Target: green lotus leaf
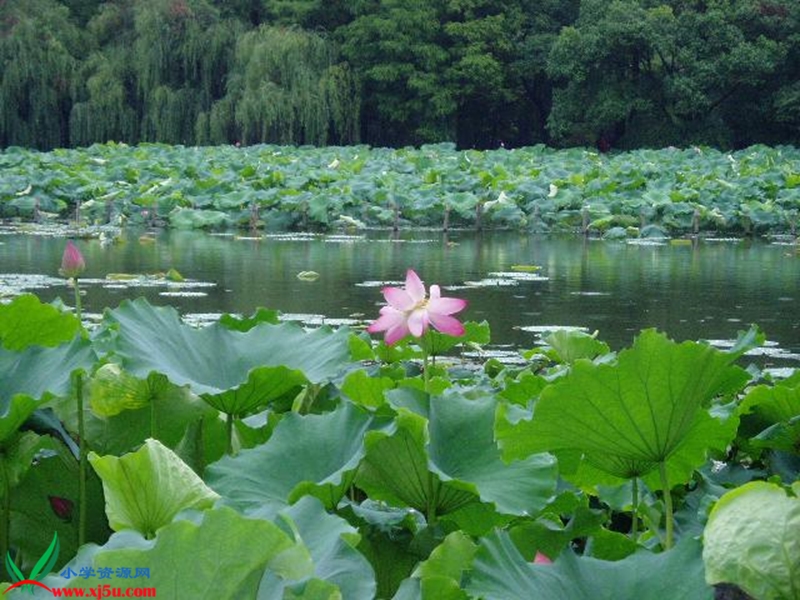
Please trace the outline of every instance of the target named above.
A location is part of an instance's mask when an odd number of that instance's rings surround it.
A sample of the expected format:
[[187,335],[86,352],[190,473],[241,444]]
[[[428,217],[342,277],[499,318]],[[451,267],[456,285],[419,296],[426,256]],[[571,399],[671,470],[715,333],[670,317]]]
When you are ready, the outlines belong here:
[[704,533],[703,558],[706,570],[706,579],[710,584],[729,583],[737,585],[754,598],[761,600],[795,600],[800,592],[800,499],[788,495],[780,486],[766,482],[750,482],[723,495],[711,511]]
[[[32,463],[29,457],[24,459],[28,466],[21,481],[11,492],[11,544],[20,551],[26,562],[18,564],[26,574],[38,557],[42,556],[51,541],[54,532],[58,532],[61,548],[61,563],[77,552],[79,499],[79,465],[71,451],[59,441],[49,436],[37,437],[36,446],[29,447],[28,451],[39,450],[38,459]],[[101,543],[109,537],[110,531],[104,513],[104,500],[101,482],[91,468],[87,474],[87,514],[92,516],[87,521],[87,541]],[[33,432],[25,432],[25,436],[34,436]],[[19,598],[31,596],[26,593]]]
[[[145,379],[135,378],[124,370],[120,372],[121,382],[115,379],[116,370],[103,366],[98,371],[107,381],[88,380],[86,388],[89,401],[84,403],[85,434],[91,448],[98,453],[120,455],[140,446],[150,436],[174,450],[186,436],[195,435],[199,444],[194,444],[194,452],[200,462],[190,461],[193,467],[217,460],[226,450],[227,440],[224,421],[219,418],[219,413],[184,386],[176,386],[163,375],[154,373]],[[77,428],[77,417],[74,398],[66,396],[51,401],[50,405],[68,428],[74,432]],[[113,415],[99,417],[98,413]]]
[[752,389],[742,401],[739,410],[747,430],[758,434],[749,440],[755,447],[764,447],[791,452],[800,450],[800,395],[800,386],[793,382],[782,382],[773,386],[760,385]]
[[[140,533],[129,530],[114,534],[104,546],[87,545],[68,565],[76,574],[82,567],[111,568],[114,573],[119,569],[147,569],[150,576],[124,580],[124,587],[155,588],[159,597],[174,598],[255,598],[264,571],[272,567],[274,561],[279,569],[284,566],[284,556],[292,554],[298,545],[275,524],[259,519],[246,518],[226,506],[175,520],[162,528],[153,540],[146,539]],[[87,581],[79,576],[68,579],[58,576],[49,576],[42,581],[50,587],[87,588]]]
[[308,382],[318,383],[330,379],[342,369],[349,357],[347,331],[320,329],[307,333],[297,325],[260,323],[243,332],[232,330],[218,323],[198,329],[181,322],[178,313],[170,307],[154,307],[141,299],[131,302],[126,301],[117,309],[106,314],[106,323],[119,329],[113,348],[121,358],[125,369],[135,376],[145,378],[152,372],[164,373],[174,384],[187,385],[217,408],[229,414],[242,416]]
[[645,330],[637,338],[632,348],[621,351],[615,364],[595,364],[586,360],[578,360],[567,375],[544,389],[534,408],[533,419],[497,429],[506,458],[519,458],[534,452],[567,450],[581,452],[590,464],[617,477],[627,478],[645,475],[662,463],[666,463],[703,428],[697,423],[714,397],[740,388],[748,378],[746,371],[730,364],[737,354],[721,352],[707,345],[692,342],[676,343],[654,330]]
[[394,381],[387,377],[370,377],[365,370],[358,370],[350,373],[346,376],[341,386],[341,391],[349,397],[354,402],[359,405],[372,408],[376,408],[386,403],[384,392],[395,387]]
[[0,304],[0,345],[10,350],[18,351],[32,345],[45,346],[57,346],[73,339],[80,328],[80,321],[73,315],[62,311],[54,306],[42,303],[35,295],[25,294],[15,298],[8,304]]
[[473,596],[489,600],[528,600],[535,598],[582,600],[616,600],[623,598],[642,600],[663,600],[666,589],[670,598],[690,598],[694,600],[712,600],[714,591],[704,582],[700,543],[689,538],[683,540],[670,551],[657,554],[641,551],[622,560],[612,562],[577,556],[569,551],[563,553],[550,565],[529,564],[521,555],[506,532],[498,531],[480,542],[473,562],[470,581],[464,588]]
[[89,382],[91,408],[98,416],[107,417],[113,416],[127,410],[133,410],[145,407],[149,404],[153,394],[147,379],[141,380],[123,371],[121,367],[114,363],[109,363],[100,367],[94,374]]
[[610,352],[609,345],[597,339],[595,335],[590,335],[580,330],[558,330],[544,338],[544,342],[550,346],[560,362],[567,364],[573,364],[576,360],[584,358],[590,360]]
[[430,330],[422,337],[414,340],[414,342],[427,352],[429,356],[440,355],[448,351],[459,344],[473,344],[484,345],[489,343],[491,337],[489,324],[485,321],[479,323],[468,321],[464,323],[465,332],[463,336],[451,336],[434,330]]
[[82,338],[75,338],[69,343],[50,348],[31,346],[20,352],[13,352],[0,346],[0,371],[3,375],[3,384],[0,388],[0,444],[15,432],[39,405],[55,395],[67,394],[71,389],[73,373],[78,370],[89,369],[96,358],[89,341]]
[[470,569],[477,546],[469,537],[459,530],[448,535],[440,545],[433,550],[428,559],[422,562],[415,568],[411,578],[404,581],[392,600],[466,600],[468,597],[465,591],[461,589],[461,583],[464,573]]
[[153,537],[160,528],[170,523],[177,513],[188,508],[209,508],[219,496],[204,483],[175,453],[156,440],[148,439],[139,450],[119,458],[114,456],[100,456],[93,452],[89,453],[89,461],[102,480],[106,501],[106,512],[112,530],[135,529],[147,537]]
[[415,508],[430,516],[447,514],[478,500],[492,505],[497,512],[516,515],[536,514],[555,492],[556,470],[553,457],[541,453],[506,465],[492,437],[496,402],[490,395],[473,401],[453,392],[430,400],[416,398],[416,392],[400,389],[390,395],[397,411],[395,430],[368,433],[366,458],[359,472],[357,482],[372,498]]
[[310,587],[319,587],[319,582],[325,582],[340,594],[337,598],[374,598],[376,590],[375,575],[371,566],[364,556],[355,549],[360,537],[356,529],[339,517],[328,513],[318,499],[306,496],[291,506],[281,510],[275,522],[293,539],[307,548],[312,565],[310,572],[304,577],[293,580],[281,577],[274,571],[266,571],[259,587],[259,598],[269,599],[287,597],[286,593],[308,593]]
[[5,411],[11,399],[20,393],[37,399],[47,396],[65,394],[70,390],[72,373],[80,369],[89,369],[96,358],[89,341],[81,338],[74,338],[71,342],[54,347],[31,346],[20,352],[14,352],[0,347],[0,373],[3,373],[3,385],[0,389],[0,407]]
[[428,450],[431,471],[441,480],[456,488],[473,492],[484,502],[493,503],[499,513],[533,517],[555,496],[557,471],[554,457],[548,454],[535,454],[520,460],[505,464],[494,439],[494,425],[497,400],[491,395],[472,400],[457,393],[447,393],[442,396],[432,398],[430,405]]
[[[394,425],[391,429],[369,432],[366,437],[367,454],[358,472],[357,486],[367,492],[370,498],[387,502],[396,506],[408,506],[418,510],[432,519],[437,515],[447,514],[477,499],[473,491],[467,491],[444,485],[430,469],[428,453],[426,449],[427,435],[427,419],[409,409],[398,407]],[[426,395],[416,389],[395,390],[402,396]]]
[[183,208],[176,208],[169,216],[170,224],[177,229],[192,229],[215,228],[222,227],[230,223],[231,219],[226,213],[220,211],[199,209]]
[[287,414],[277,425],[270,439],[260,446],[242,451],[235,457],[226,457],[208,467],[205,478],[208,484],[227,500],[240,507],[268,514],[289,504],[306,494],[319,498],[327,508],[334,509],[351,483],[355,472],[365,453],[364,436],[375,424],[373,419],[364,411],[349,403],[344,403],[332,412],[319,415]]

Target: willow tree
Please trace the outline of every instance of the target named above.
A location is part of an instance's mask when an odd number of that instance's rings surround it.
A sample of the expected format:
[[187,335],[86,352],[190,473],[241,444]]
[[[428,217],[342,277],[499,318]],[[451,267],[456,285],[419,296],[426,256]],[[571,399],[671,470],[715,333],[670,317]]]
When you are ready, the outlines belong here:
[[195,143],[195,124],[199,114],[210,109],[211,103],[225,92],[225,82],[235,38],[240,30],[236,21],[220,21],[217,10],[205,0],[142,0],[134,6],[134,26],[136,37],[133,49],[137,87],[143,115],[142,126],[142,139],[174,143]]
[[357,141],[358,119],[358,89],[349,67],[338,62],[335,46],[319,35],[298,30],[261,27],[242,36],[238,41],[234,66],[228,80],[228,92],[225,98],[215,104],[208,117],[208,126],[214,142],[233,141],[217,137],[234,135],[238,141],[245,143],[269,142],[287,144],[302,144],[351,143]]
[[72,87],[82,46],[80,33],[69,20],[69,11],[52,0],[7,0],[0,3],[0,66],[0,146],[16,145],[37,147],[44,149],[67,145],[69,141],[68,126]]
[[84,74],[81,88],[75,91],[76,102],[73,104],[70,116],[70,141],[73,146],[86,146],[96,142],[117,141],[136,143],[139,139],[139,132],[141,121],[131,87],[132,69],[128,59],[128,51],[113,48],[104,53],[96,53],[85,62],[81,69]]

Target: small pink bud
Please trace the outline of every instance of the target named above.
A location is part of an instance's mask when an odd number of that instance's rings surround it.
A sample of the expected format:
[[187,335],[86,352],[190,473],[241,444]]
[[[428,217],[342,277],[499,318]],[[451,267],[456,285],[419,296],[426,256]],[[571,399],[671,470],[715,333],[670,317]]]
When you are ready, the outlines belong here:
[[537,551],[533,561],[531,561],[535,564],[552,564],[552,560],[545,555],[538,551]]
[[74,506],[73,502],[69,499],[48,495],[48,499],[52,510],[59,518],[67,522],[71,520]]
[[62,275],[68,278],[74,278],[84,271],[85,267],[85,262],[81,253],[75,244],[71,240],[68,241],[63,254],[60,272]]

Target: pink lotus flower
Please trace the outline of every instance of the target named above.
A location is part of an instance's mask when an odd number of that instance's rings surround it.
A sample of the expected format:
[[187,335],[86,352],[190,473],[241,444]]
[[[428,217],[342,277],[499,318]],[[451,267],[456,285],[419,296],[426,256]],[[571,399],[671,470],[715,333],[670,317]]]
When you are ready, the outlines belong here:
[[71,240],[68,241],[63,254],[60,272],[64,277],[71,278],[76,277],[85,270],[85,262],[81,253],[75,244]]
[[434,284],[430,288],[430,297],[426,297],[425,286],[414,270],[409,269],[406,276],[405,289],[386,287],[382,292],[388,304],[380,309],[380,317],[366,329],[371,333],[385,331],[385,342],[390,345],[406,337],[409,333],[415,337],[421,337],[430,325],[442,333],[454,336],[462,336],[465,331],[463,325],[451,315],[464,309],[467,304],[466,300],[441,296],[440,286]]
[[553,561],[547,556],[541,552],[537,551],[533,561],[531,561],[535,564],[552,564]]

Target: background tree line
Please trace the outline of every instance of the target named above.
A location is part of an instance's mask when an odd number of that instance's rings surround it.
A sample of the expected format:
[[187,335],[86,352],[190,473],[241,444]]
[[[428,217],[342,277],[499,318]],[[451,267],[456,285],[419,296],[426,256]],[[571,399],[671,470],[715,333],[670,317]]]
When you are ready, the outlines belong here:
[[544,143],[557,146],[593,144],[614,148],[698,144],[726,147],[800,142],[800,3],[796,0],[229,0],[0,0],[0,144],[48,148],[109,141],[189,144],[247,143],[408,145],[444,141],[480,148]]

